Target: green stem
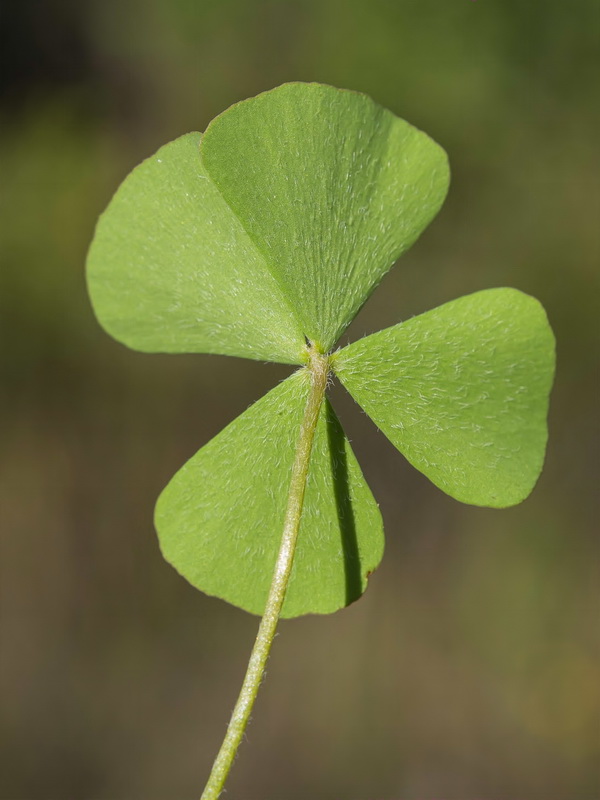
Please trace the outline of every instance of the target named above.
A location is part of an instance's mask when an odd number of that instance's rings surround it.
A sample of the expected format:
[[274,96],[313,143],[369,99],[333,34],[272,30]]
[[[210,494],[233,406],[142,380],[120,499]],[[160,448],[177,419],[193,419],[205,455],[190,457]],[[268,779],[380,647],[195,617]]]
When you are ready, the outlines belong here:
[[285,597],[293,562],[303,505],[313,440],[328,379],[329,359],[311,347],[309,366],[311,386],[297,444],[290,485],[281,543],[265,608],[241,690],[230,720],[225,737],[200,800],[217,800],[222,791],[246,728],[262,679]]

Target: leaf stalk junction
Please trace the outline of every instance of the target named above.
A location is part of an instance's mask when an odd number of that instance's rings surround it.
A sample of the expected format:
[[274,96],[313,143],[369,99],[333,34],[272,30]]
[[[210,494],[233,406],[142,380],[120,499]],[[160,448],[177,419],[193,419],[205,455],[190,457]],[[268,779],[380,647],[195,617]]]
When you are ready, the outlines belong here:
[[292,568],[301,518],[314,436],[328,380],[330,368],[330,356],[323,354],[311,343],[307,341],[307,370],[310,380],[310,388],[298,439],[291,474],[288,498],[280,547],[266,604],[238,699],[234,708],[223,742],[200,800],[217,800],[223,789],[249,720],[262,680],[286,593]]

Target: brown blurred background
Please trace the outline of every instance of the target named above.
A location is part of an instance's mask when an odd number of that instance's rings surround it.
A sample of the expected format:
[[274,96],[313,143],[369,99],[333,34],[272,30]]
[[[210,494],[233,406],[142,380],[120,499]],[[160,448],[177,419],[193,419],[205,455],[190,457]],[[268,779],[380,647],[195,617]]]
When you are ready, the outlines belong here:
[[386,557],[361,602],[330,617],[283,622],[251,727],[231,778],[227,797],[249,800],[591,800],[600,798],[597,547],[599,164],[598,157],[600,12],[596,0],[295,0],[4,0],[2,10],[0,303],[1,735],[0,796],[3,800],[183,800],[199,796],[235,700],[258,620],[194,590],[161,559],[152,525],[153,501],[180,464],[289,371],[281,367],[218,357],[141,355],[107,338],[93,319],[84,285],[84,259],[97,217],[128,170],[168,140],[203,127],[227,105],[289,80],[316,80],[361,91],[434,136],[448,151],[454,173],[450,195],[439,217],[368,303],[349,333],[352,339],[479,288],[510,285],[537,296],[545,305],[558,340],[558,369],[550,416],[551,435],[545,470],[530,500],[508,511],[464,507],[445,496],[405,462],[338,387],[333,398],[384,515],[387,537]]

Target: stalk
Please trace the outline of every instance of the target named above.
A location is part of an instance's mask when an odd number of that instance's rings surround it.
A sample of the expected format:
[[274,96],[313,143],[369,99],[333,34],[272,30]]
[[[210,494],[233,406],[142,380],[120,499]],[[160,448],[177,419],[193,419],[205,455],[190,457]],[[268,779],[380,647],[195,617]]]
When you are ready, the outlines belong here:
[[240,693],[231,717],[226,734],[200,800],[217,800],[223,789],[247,725],[261,683],[285,597],[293,562],[303,506],[310,459],[317,422],[327,383],[329,368],[329,358],[309,346],[309,369],[311,377],[311,386],[297,444],[291,478],[281,543],[266,604]]

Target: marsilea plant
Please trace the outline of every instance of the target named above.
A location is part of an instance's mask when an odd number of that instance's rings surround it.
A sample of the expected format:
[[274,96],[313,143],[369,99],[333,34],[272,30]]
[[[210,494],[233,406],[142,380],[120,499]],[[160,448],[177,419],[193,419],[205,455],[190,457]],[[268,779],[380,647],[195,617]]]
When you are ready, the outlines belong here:
[[325,391],[333,373],[405,457],[443,491],[464,503],[502,508],[521,502],[531,491],[542,468],[547,437],[546,417],[554,367],[554,339],[543,309],[535,299],[509,287],[478,291],[336,350],[336,342],[389,269],[435,216],[447,193],[449,174],[445,152],[429,137],[363,95],[316,84],[291,83],[237,104],[213,120],[204,134],[190,133],[163,147],[128,176],[101,217],[88,258],[89,291],[99,323],[116,339],[140,351],[224,354],[296,365],[297,370],[230,424],[182,467],[159,497],[154,518],[163,555],[192,585],[262,617],[243,687],[203,796],[207,800],[220,794],[248,720],[280,616],[333,612],[359,598],[383,554],[383,533],[380,513]]

